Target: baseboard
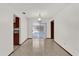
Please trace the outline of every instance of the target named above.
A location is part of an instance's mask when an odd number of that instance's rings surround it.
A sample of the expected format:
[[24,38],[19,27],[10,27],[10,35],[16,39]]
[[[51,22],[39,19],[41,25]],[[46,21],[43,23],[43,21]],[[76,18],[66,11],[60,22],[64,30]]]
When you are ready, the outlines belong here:
[[[45,38],[48,39],[52,39],[50,38]],[[33,38],[29,38],[27,39],[31,39]]]
[[27,39],[31,39],[33,38],[29,38]]
[[28,38],[21,44],[19,44],[19,47],[12,51],[8,56],[12,56],[10,55],[13,53],[20,48],[20,46],[24,44],[28,39],[29,41],[29,38]]
[[59,46],[71,56],[74,56],[70,53],[64,48],[54,40],[55,43]]
[[8,56],[12,56],[10,55],[15,52],[21,45],[19,45],[19,47],[12,51]]
[[50,38],[45,38],[48,39],[52,39]]
[[11,52],[8,56],[12,56],[10,55],[15,52],[15,50]]

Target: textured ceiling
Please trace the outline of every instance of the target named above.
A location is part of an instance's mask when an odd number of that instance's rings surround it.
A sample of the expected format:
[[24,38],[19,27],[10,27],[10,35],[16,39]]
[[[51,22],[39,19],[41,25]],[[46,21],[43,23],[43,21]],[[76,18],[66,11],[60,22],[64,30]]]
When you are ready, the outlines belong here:
[[52,18],[53,17],[66,7],[71,4],[65,3],[18,3],[14,4],[9,4],[12,8],[20,13],[25,12],[26,14],[25,13],[26,17],[31,18],[35,18],[39,17],[39,13],[40,14],[42,18]]

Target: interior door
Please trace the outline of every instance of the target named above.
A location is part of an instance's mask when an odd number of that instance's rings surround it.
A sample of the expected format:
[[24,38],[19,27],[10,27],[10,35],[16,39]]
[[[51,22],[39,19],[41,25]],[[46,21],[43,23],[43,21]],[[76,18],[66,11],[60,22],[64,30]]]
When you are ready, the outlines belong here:
[[14,45],[19,45],[19,17],[15,17],[14,26]]
[[51,39],[54,39],[54,21],[51,21]]

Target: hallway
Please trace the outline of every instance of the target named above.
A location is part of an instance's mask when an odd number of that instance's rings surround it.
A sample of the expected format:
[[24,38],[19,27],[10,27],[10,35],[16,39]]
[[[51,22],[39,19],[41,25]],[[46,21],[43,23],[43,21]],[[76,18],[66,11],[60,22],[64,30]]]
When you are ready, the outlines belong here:
[[[0,23],[0,56],[10,56],[8,55],[13,56],[71,56],[65,51],[67,51],[73,56],[79,56],[79,45],[78,47],[79,43],[79,2],[78,4],[70,3],[13,3],[15,4],[11,3],[12,4],[7,3],[3,3],[1,4],[0,5],[0,17],[1,15],[0,20],[1,18]],[[40,38],[42,39],[49,38],[51,39],[46,39],[45,41],[43,40],[38,40]],[[32,38],[37,41],[33,41],[32,39],[27,40],[28,38]],[[17,49],[18,45],[20,45],[19,48],[18,47]],[[55,41],[52,40],[54,39]]]
[[16,51],[11,54],[11,56],[70,56],[66,51],[56,44],[57,43],[52,40],[54,39],[46,39],[43,47],[38,48],[34,48],[32,47],[33,43],[32,45],[32,39],[27,40],[25,43],[23,43],[19,48],[18,47]]

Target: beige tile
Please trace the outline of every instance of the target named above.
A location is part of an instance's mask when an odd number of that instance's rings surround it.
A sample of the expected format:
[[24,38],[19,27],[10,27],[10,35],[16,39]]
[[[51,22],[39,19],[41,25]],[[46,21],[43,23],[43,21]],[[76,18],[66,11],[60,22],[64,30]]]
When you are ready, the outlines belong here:
[[[37,40],[37,42],[34,42],[35,44],[33,44],[33,40],[32,39],[30,39],[24,43],[20,48],[17,49],[13,54],[11,54],[11,56],[71,56],[54,42],[53,39],[46,39],[46,40],[41,40],[39,41]],[[38,43],[37,43],[38,42]]]
[[19,46],[20,45],[15,45],[14,48],[15,51]]

